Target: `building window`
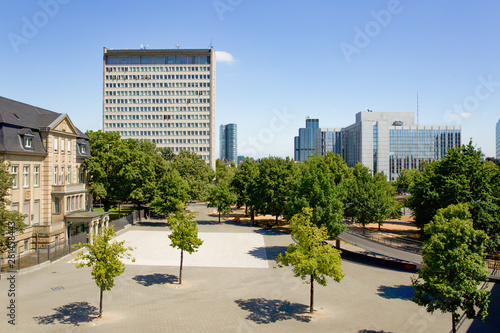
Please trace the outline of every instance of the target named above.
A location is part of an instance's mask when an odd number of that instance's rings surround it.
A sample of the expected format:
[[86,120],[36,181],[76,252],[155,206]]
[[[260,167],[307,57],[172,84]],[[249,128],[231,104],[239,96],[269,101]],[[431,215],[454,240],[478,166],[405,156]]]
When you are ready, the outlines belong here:
[[34,168],[34,186],[37,187],[39,186],[39,168],[41,168],[37,165],[35,165]]
[[69,139],[67,139],[67,154],[70,154],[71,152],[71,140]]
[[66,184],[70,184],[71,182],[71,168],[69,165],[67,168],[66,180]]
[[57,153],[58,151],[58,138],[56,137],[54,137],[54,152]]
[[80,183],[84,183],[84,172],[82,167],[80,167],[79,177],[79,181]]
[[56,197],[54,199],[54,213],[56,214],[60,214],[60,199]]
[[58,168],[56,165],[54,168],[54,185],[57,185],[58,183]]
[[65,181],[64,176],[65,168],[63,164],[61,167],[59,178],[59,183],[62,185],[64,185],[64,179]]
[[66,200],[66,212],[69,212],[70,210],[70,197],[67,197]]
[[29,165],[25,166],[23,166],[23,187],[29,187]]
[[12,166],[11,168],[11,172],[13,175],[13,188],[18,188],[18,166]]
[[86,154],[86,145],[81,145],[81,152],[82,154]]
[[33,138],[29,137],[25,137],[24,142],[25,149],[26,148],[32,148],[32,142]]
[[26,240],[28,239],[24,240],[24,251],[27,251],[28,249],[28,240]]

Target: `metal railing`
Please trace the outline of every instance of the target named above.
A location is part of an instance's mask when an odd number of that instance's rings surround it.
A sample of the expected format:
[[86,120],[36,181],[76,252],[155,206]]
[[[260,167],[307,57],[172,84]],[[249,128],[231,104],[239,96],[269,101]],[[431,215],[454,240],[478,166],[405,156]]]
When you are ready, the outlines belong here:
[[377,242],[385,245],[391,247],[404,251],[417,254],[421,253],[423,242],[387,233],[380,232],[378,231],[374,231],[354,225],[351,221],[343,221],[347,227],[345,232]]

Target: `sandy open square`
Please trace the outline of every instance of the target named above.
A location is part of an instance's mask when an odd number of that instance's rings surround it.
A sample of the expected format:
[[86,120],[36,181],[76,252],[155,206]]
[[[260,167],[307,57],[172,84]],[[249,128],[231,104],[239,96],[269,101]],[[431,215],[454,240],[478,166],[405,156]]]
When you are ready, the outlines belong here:
[[[194,267],[215,267],[238,268],[268,268],[269,264],[266,255],[264,239],[262,235],[254,233],[236,233],[200,232],[198,237],[204,241],[198,250],[192,254],[184,253],[184,265]],[[171,231],[159,231],[131,230],[115,238],[119,241],[125,240],[125,245],[134,247],[133,255],[135,262],[128,260],[124,261],[128,265],[167,266],[178,266],[180,259],[180,250],[174,248],[170,246],[171,243],[168,237]]]

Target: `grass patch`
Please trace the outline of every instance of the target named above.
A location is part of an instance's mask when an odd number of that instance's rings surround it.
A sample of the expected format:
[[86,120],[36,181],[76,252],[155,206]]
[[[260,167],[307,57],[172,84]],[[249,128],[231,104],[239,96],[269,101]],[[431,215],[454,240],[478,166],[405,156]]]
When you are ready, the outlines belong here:
[[[113,208],[109,210],[109,216],[111,221],[114,220],[118,219],[124,216],[126,216],[132,213],[135,209],[133,208],[123,208],[119,209],[117,208]],[[94,208],[94,211],[99,212],[104,212],[104,208],[100,207],[102,208]]]

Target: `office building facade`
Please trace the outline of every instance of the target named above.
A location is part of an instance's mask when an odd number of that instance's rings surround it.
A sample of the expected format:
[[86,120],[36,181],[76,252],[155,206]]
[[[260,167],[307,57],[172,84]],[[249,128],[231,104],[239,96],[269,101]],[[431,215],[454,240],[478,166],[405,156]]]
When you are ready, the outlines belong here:
[[[344,128],[319,128],[319,121],[315,120],[309,127],[314,129],[315,140],[310,139],[313,131],[307,128],[299,130],[299,136],[295,138],[295,160],[304,161],[315,152],[322,156],[331,151],[342,156],[348,166],[354,167],[359,161],[373,172],[383,172],[391,180],[395,180],[403,169],[417,168],[421,169],[424,163],[442,159],[449,149],[459,147],[461,143],[461,126],[426,126],[415,124],[413,112],[377,112],[367,111],[356,113],[356,123]],[[304,147],[303,153],[297,147]]]
[[220,125],[220,159],[235,163],[236,164],[238,162],[237,157],[237,124],[229,124],[225,125]]
[[461,126],[426,126],[415,124],[413,112],[375,112],[368,111],[356,113],[356,123],[343,129],[344,159],[347,165],[351,167],[360,162],[374,172],[383,172],[391,180],[395,180],[403,169],[422,168],[424,163],[439,160],[445,155],[449,149],[459,147],[461,143]]
[[294,159],[297,161],[305,161],[317,151],[317,145],[318,133],[321,131],[319,127],[319,119],[312,119],[308,116],[306,119],[306,128],[299,128],[299,135],[294,138]]
[[211,168],[215,170],[216,62],[214,49],[127,49],[113,50],[104,48],[103,63],[103,132],[118,132],[123,139],[143,139],[153,142],[159,147],[169,147],[176,153],[182,150],[188,150],[199,154]]

